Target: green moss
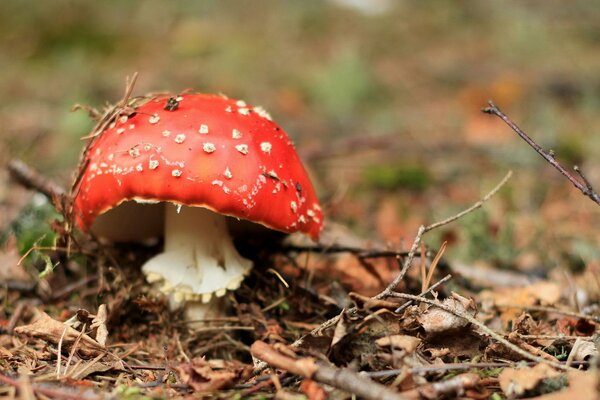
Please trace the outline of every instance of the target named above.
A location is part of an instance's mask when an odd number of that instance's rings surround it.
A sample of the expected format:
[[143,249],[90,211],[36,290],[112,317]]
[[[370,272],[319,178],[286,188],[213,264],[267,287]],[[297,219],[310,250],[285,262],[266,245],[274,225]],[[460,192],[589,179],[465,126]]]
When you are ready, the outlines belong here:
[[49,222],[60,217],[51,204],[46,201],[41,201],[38,203],[33,203],[24,208],[17,219],[10,224],[7,230],[0,235],[3,243],[12,233],[17,241],[17,248],[20,253],[24,254],[30,250],[33,246],[44,247],[54,245],[56,234],[50,227]]
[[584,159],[584,150],[582,141],[577,139],[574,135],[565,135],[560,138],[554,150],[556,158],[562,163],[569,165],[578,165],[582,163]]
[[362,177],[365,184],[372,188],[392,191],[398,189],[405,189],[415,191],[423,191],[432,181],[431,175],[427,169],[419,165],[402,163],[393,165],[372,165],[367,167],[363,172]]

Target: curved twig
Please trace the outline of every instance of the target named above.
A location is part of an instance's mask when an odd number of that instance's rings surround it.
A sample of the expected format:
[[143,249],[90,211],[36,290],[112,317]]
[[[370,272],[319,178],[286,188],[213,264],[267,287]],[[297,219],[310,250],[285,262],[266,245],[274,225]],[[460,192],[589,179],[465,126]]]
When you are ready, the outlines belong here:
[[591,184],[587,179],[578,166],[574,166],[574,169],[584,182],[582,183],[570,173],[556,160],[553,151],[546,151],[540,146],[517,125],[491,101],[488,101],[489,106],[482,109],[482,112],[497,116],[502,120],[528,144],[542,157],[564,176],[584,195],[599,205],[600,205],[600,195],[595,192]]

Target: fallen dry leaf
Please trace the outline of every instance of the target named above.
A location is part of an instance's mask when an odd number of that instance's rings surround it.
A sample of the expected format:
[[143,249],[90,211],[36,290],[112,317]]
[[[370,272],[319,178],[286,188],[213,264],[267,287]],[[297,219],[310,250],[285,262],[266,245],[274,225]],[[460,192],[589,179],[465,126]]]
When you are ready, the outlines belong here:
[[[522,312],[524,307],[531,306],[537,304],[548,305],[552,305],[558,302],[561,296],[561,287],[556,283],[544,281],[540,281],[525,287],[507,288],[500,288],[493,290],[488,290],[481,292],[480,297],[481,301],[490,301],[496,306],[501,308],[501,320],[506,324],[510,321],[515,320]],[[512,308],[506,307],[512,305],[519,306]]]
[[68,372],[71,379],[81,380],[94,373],[100,372],[104,372],[116,370],[121,371],[125,369],[122,360],[114,360],[106,362],[97,361],[97,359],[93,359],[84,362],[78,365]]
[[[469,322],[462,318],[436,307],[431,307],[420,316],[419,315],[418,320],[421,324],[424,330],[429,334],[438,334],[450,331],[458,330],[467,326]],[[442,304],[463,314],[474,316],[476,311],[473,301],[453,293],[453,296],[444,300]]]
[[575,342],[568,357],[567,362],[568,365],[574,362],[580,362],[585,361],[598,354],[598,350],[595,343],[591,341],[578,338]]
[[176,367],[181,381],[191,387],[197,392],[212,392],[232,386],[238,378],[245,374],[247,367],[239,363],[221,360],[214,360],[208,361],[203,358],[195,358],[190,362],[181,364]]
[[[56,345],[60,342],[62,336],[62,348],[70,351],[72,346],[80,335],[80,332],[52,318],[44,312],[34,309],[35,316],[30,324],[21,326],[15,328],[14,332],[32,337],[41,339]],[[105,347],[86,334],[82,334],[77,346],[77,351],[84,356],[94,357],[107,352]]]
[[106,304],[101,304],[98,308],[98,312],[92,321],[91,328],[96,330],[96,334],[95,338],[97,342],[103,346],[105,346],[108,335],[108,331],[106,325],[107,315]]
[[598,389],[598,375],[593,371],[586,371],[572,370],[567,373],[569,384],[567,389],[557,392],[537,397],[531,398],[528,400],[597,400],[600,396]]
[[507,397],[517,397],[521,396],[526,392],[535,388],[539,385],[542,380],[559,377],[561,374],[545,364],[539,364],[530,368],[528,367],[520,369],[509,368],[505,368],[499,376],[499,383],[502,390]]
[[419,338],[413,336],[403,335],[390,335],[392,336],[387,336],[377,339],[376,342],[377,345],[383,347],[392,347],[404,350],[408,353],[413,353],[421,342]]
[[580,318],[570,317],[566,316],[561,318],[556,321],[556,328],[559,333],[566,335],[573,335],[590,336],[594,334],[596,330],[596,324],[592,321]]
[[327,400],[327,394],[323,388],[316,382],[310,379],[304,379],[300,385],[299,390],[307,396],[309,400]]

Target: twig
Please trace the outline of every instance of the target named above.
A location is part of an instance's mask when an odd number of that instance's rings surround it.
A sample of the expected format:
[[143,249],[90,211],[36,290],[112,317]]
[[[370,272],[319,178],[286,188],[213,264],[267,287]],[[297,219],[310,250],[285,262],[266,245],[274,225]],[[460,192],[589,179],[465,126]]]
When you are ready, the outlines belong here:
[[[443,278],[430,287],[425,291],[422,292],[417,296],[422,297],[430,293],[438,287],[444,283],[451,279],[452,275],[448,274]],[[401,312],[408,307],[413,303],[412,299],[411,301],[408,301],[399,307],[395,310],[395,313],[399,313]]]
[[28,165],[23,161],[19,159],[13,159],[8,163],[7,168],[12,178],[27,189],[31,189],[42,194],[50,200],[54,204],[58,198],[65,194],[65,189],[61,186],[45,177]]
[[73,345],[66,364],[64,369],[63,376],[67,375],[67,372],[72,360],[75,353],[82,337],[84,335],[86,327],[86,324],[84,323],[80,332],[75,341]]
[[455,215],[438,222],[426,226],[422,225],[419,228],[411,248],[400,272],[392,282],[382,292],[375,296],[376,299],[381,299],[389,296],[395,289],[403,279],[410,266],[424,234],[432,230],[448,224],[455,221],[479,208],[500,190],[503,185],[509,180],[512,175],[512,171],[509,171],[501,181],[487,194],[479,201],[475,203],[471,206]]
[[595,322],[600,323],[600,317],[596,316],[579,313],[571,311],[557,309],[552,307],[538,306],[523,305],[513,304],[496,304],[495,307],[500,308],[516,308],[525,310],[530,311],[536,311],[550,313],[554,313],[568,316],[576,318],[583,319],[591,320]]
[[[433,366],[417,367],[406,369],[406,368],[377,371],[361,372],[372,378],[384,378],[401,374],[407,372],[411,374],[441,373],[451,371],[461,371],[475,369],[502,368],[514,368],[525,365],[529,366],[533,366],[537,364],[537,362],[525,362],[521,361],[517,363],[498,362],[482,363],[451,363]],[[585,366],[589,365],[589,361],[583,361],[571,365],[576,366]]]
[[471,389],[477,386],[480,380],[479,375],[472,373],[465,373],[443,381],[431,383],[403,392],[403,395],[410,399],[419,399],[423,398],[430,399],[438,399],[442,398],[460,396],[467,389]]
[[323,245],[318,244],[314,245],[284,245],[281,250],[284,252],[314,252],[324,254],[350,253],[362,259],[375,258],[404,257],[409,254],[406,252],[400,252],[391,250],[373,249],[371,250],[358,247],[334,245]]
[[29,300],[19,300],[16,305],[15,309],[8,322],[6,327],[6,331],[10,334],[12,334],[15,327],[21,317],[27,306],[33,303]]
[[[258,381],[256,384],[246,388],[240,392],[241,398],[245,398],[271,385],[273,385],[274,381],[271,376],[265,376],[266,380]],[[287,372],[282,372],[281,374],[277,375],[277,379],[280,380],[287,376]]]
[[489,106],[482,109],[483,112],[489,114],[497,116],[502,120],[528,144],[542,157],[564,176],[584,195],[599,205],[600,205],[600,195],[594,191],[593,187],[580,170],[578,166],[573,167],[583,181],[582,183],[564,168],[555,158],[553,152],[547,152],[530,137],[491,101],[488,101]]
[[585,340],[593,340],[595,336],[587,336],[565,335],[525,335],[519,334],[517,337],[521,339],[528,340],[578,340],[576,339]]
[[340,369],[328,366],[319,362],[312,358],[295,359],[286,355],[280,353],[272,347],[261,341],[256,341],[251,347],[251,352],[253,356],[263,361],[276,368],[338,388],[366,399],[381,400],[404,400],[403,396],[365,376],[359,374],[346,368]]
[[456,309],[436,301],[413,295],[401,293],[393,293],[394,297],[407,299],[432,305],[465,320],[473,325],[477,326],[482,332],[486,334],[512,351],[529,360],[539,363],[544,363],[555,368],[562,370],[569,370],[569,368],[557,362],[551,361],[535,355],[531,354],[512,343],[497,333],[492,330],[472,316],[465,313],[461,312]]
[[57,357],[56,378],[59,379],[60,377],[61,372],[62,356],[62,346],[64,338],[68,330],[68,326],[65,325],[65,326],[62,333],[58,343],[57,356]]

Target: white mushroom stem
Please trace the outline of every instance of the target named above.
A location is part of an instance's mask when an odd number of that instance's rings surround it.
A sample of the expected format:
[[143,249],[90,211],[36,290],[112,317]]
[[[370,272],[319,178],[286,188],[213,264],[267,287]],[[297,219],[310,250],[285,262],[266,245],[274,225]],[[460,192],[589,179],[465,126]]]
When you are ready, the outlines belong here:
[[185,306],[187,320],[195,320],[218,315],[220,311],[221,297],[229,290],[234,290],[239,287],[245,275],[252,266],[252,262],[239,255],[233,244],[227,229],[225,217],[201,207],[189,207],[166,204],[165,213],[164,251],[147,261],[142,268],[149,282],[159,284],[161,291],[169,295],[170,307],[174,309]]

